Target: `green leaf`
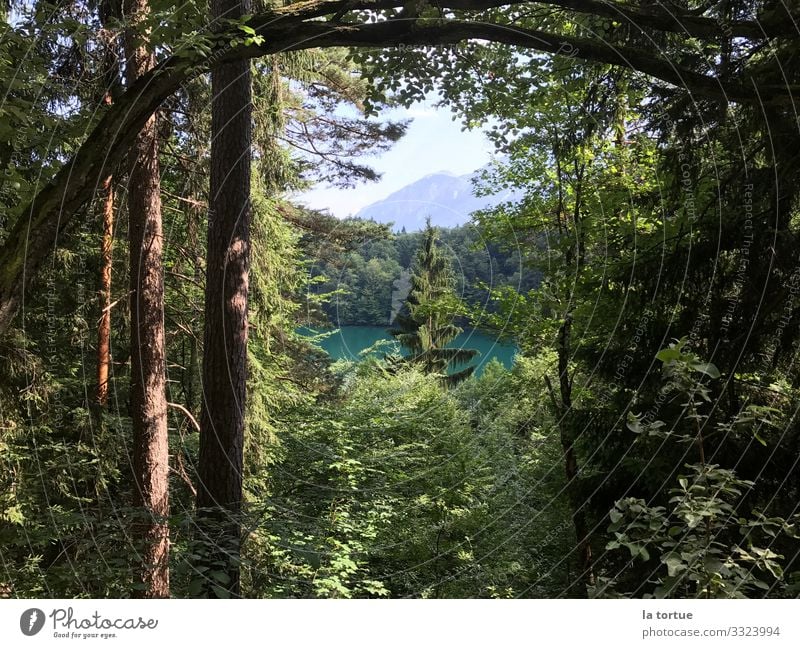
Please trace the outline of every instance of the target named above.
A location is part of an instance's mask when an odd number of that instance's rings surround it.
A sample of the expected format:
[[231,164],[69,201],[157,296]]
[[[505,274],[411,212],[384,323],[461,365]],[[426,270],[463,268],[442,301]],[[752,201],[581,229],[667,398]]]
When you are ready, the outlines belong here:
[[714,364],[710,363],[696,362],[697,363],[692,363],[691,367],[696,371],[707,375],[713,379],[719,378],[721,374],[718,369]]
[[686,570],[686,565],[679,555],[672,553],[662,558],[662,561],[667,567],[668,574],[671,578]]
[[196,579],[191,581],[189,585],[188,590],[189,595],[195,597],[199,595],[202,591],[203,587],[203,580]]
[[661,362],[666,363],[671,362],[677,360],[681,357],[681,352],[674,348],[666,348],[668,349],[663,349],[656,354],[656,359],[660,360]]
[[218,583],[225,585],[229,584],[231,580],[229,575],[222,571],[213,571],[208,574],[213,579]]
[[626,427],[633,432],[637,434],[641,434],[643,432],[640,420],[636,415],[630,414],[626,423]]

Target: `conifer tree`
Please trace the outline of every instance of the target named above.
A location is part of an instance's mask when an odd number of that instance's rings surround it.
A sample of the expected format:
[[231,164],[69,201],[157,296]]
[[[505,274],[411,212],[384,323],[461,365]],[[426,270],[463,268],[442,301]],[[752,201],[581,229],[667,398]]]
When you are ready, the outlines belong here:
[[[252,97],[250,63],[246,60],[222,64],[212,69],[210,188],[210,208],[207,241],[203,359],[203,398],[200,423],[197,506],[200,514],[198,527],[203,537],[213,545],[206,564],[219,566],[224,574],[215,589],[210,579],[205,588],[207,596],[239,596],[240,515],[242,504],[242,481],[247,373],[248,307],[251,207],[250,198],[252,127]],[[251,6],[248,0],[215,0],[210,4],[213,20],[237,19],[246,14]]]
[[[137,524],[135,535],[144,542],[140,573],[143,588],[136,590],[137,596],[148,598],[165,598],[169,597],[169,461],[166,384],[166,347],[164,313],[163,256],[163,234],[158,132],[156,116],[152,114],[136,137],[129,177],[128,195],[131,335],[131,415],[133,431],[133,468],[136,487],[134,501],[142,510],[143,520]],[[147,18],[150,8],[148,0],[127,0],[125,10],[131,21],[131,28],[125,33],[126,73],[130,85],[156,65],[153,49],[140,41],[138,29]]]
[[455,293],[455,278],[448,258],[437,243],[438,233],[428,219],[422,245],[417,254],[414,271],[411,276],[411,287],[404,306],[395,319],[397,327],[390,332],[410,354],[404,359],[390,358],[390,364],[397,365],[401,363],[415,365],[428,374],[442,374],[445,383],[452,386],[469,377],[474,371],[473,365],[454,372],[455,367],[468,364],[479,353],[476,349],[446,348],[463,330],[454,323],[455,316],[463,310],[463,304]]

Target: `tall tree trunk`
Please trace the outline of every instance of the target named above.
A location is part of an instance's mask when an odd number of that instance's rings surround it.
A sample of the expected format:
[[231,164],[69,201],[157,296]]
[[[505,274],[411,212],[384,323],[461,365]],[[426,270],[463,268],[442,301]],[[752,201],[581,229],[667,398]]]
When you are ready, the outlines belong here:
[[[110,375],[111,358],[110,349],[113,247],[114,207],[114,192],[113,177],[110,173],[102,182],[103,199],[102,210],[102,219],[103,229],[101,245],[100,289],[99,300],[101,312],[98,328],[97,367],[97,383],[96,402],[102,407],[107,406]],[[112,103],[112,89],[117,85],[119,76],[119,61],[116,53],[117,33],[108,28],[113,18],[120,18],[119,6],[116,0],[101,0],[98,9],[102,29],[100,37],[104,47],[104,80],[103,103],[109,107]]]
[[[202,220],[205,210],[199,209],[197,205],[192,203],[187,203],[185,210],[187,226],[187,238],[192,257],[192,276],[197,286],[202,285],[202,254],[199,237],[199,225]],[[193,413],[197,412],[196,408],[198,404],[197,399],[199,344],[198,345],[199,329],[195,335],[196,327],[191,325],[192,333],[189,337],[189,361],[184,361],[183,388],[187,408]],[[190,196],[196,196],[195,192],[190,192]],[[192,173],[190,168],[186,173]]]
[[97,403],[103,407],[107,405],[111,361],[110,348],[112,271],[113,255],[114,197],[113,179],[110,175],[103,181],[103,189],[104,193],[102,213],[103,229],[101,248],[100,293],[101,316],[98,328],[97,371]]
[[[167,410],[165,370],[165,341],[164,334],[161,201],[156,116],[152,115],[138,134],[133,150],[128,193],[130,260],[131,358],[131,411],[134,437],[133,462],[137,504],[143,511],[143,519],[137,523],[137,535],[143,542],[141,577],[144,588],[137,593],[147,598],[169,597],[168,460]],[[155,57],[137,42],[135,32],[129,31],[126,36],[127,75],[129,84],[154,66]],[[147,0],[128,0],[126,13],[134,26],[149,12]]]
[[[201,408],[198,499],[199,529],[208,545],[208,561],[222,566],[227,575],[226,582],[209,583],[206,592],[209,596],[219,595],[221,585],[229,596],[239,596],[240,513],[242,501],[242,478],[247,370],[248,302],[250,239],[251,91],[250,62],[242,61],[220,65],[212,70],[212,101],[210,199],[205,298],[205,322],[202,373],[203,400]],[[211,0],[212,18],[235,19],[249,12],[249,0]]]
[[570,413],[572,408],[572,381],[569,375],[569,364],[572,317],[572,313],[567,313],[559,329],[558,346],[558,363],[560,400],[556,399],[549,378],[545,378],[559,422],[560,440],[562,447],[566,480],[578,550],[579,577],[572,582],[572,595],[583,598],[587,595],[587,588],[595,584],[592,552],[589,533],[583,508],[585,504],[578,490],[579,469],[574,445],[575,441],[574,426]]

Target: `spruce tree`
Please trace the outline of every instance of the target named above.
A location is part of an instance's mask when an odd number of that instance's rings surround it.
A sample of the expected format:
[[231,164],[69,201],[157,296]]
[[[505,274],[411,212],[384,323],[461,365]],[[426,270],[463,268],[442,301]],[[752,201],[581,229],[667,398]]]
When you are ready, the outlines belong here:
[[423,243],[417,254],[411,278],[411,287],[404,305],[395,319],[396,327],[390,332],[410,354],[403,359],[389,358],[390,365],[409,364],[419,367],[426,374],[441,374],[445,383],[450,386],[457,384],[470,376],[474,370],[473,365],[454,372],[455,367],[467,364],[479,354],[476,349],[446,348],[463,330],[453,323],[456,315],[463,310],[463,305],[455,292],[455,278],[448,258],[437,242],[438,233],[428,220],[424,234]]

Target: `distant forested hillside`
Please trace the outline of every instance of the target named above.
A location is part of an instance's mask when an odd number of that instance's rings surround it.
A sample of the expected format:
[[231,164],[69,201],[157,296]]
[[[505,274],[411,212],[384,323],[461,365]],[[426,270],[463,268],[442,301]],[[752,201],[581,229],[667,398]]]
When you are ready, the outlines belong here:
[[[327,317],[335,326],[358,325],[388,325],[391,321],[393,296],[403,290],[395,284],[410,267],[423,236],[422,232],[407,232],[403,231],[383,239],[369,241],[356,250],[313,261],[312,274],[322,280],[313,287],[316,294],[337,293],[321,307]],[[524,293],[539,286],[541,272],[524,267],[519,252],[508,250],[485,240],[474,226],[464,226],[440,230],[439,239],[450,258],[456,278],[458,295],[472,308],[492,310],[493,306],[489,299],[489,290],[506,285]]]

